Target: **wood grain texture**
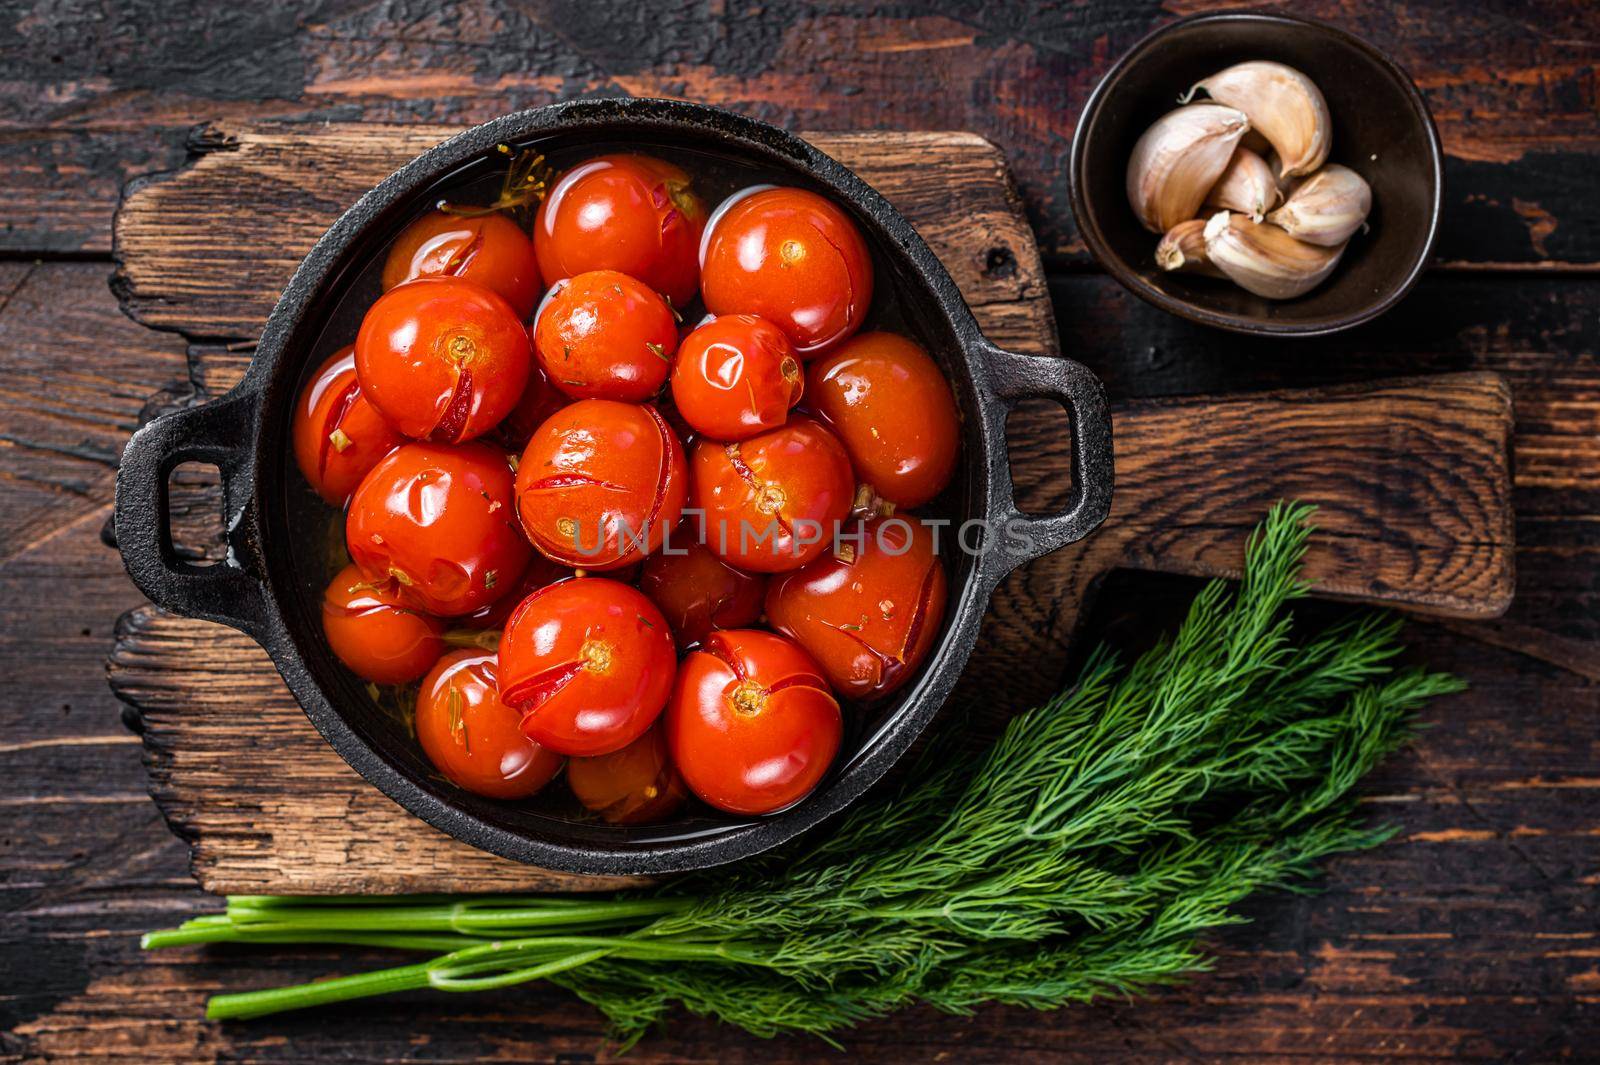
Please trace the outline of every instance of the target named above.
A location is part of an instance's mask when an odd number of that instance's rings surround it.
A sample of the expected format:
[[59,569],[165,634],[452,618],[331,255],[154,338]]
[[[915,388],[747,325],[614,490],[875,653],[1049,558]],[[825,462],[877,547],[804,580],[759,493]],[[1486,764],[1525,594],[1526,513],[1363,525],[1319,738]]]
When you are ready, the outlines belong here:
[[[52,16],[17,0],[1,6],[0,163],[14,178],[0,186],[0,247],[105,252],[120,183],[135,174],[181,166],[190,125],[215,121],[350,121],[472,124],[511,111],[586,94],[666,96],[723,105],[793,129],[969,129],[1007,147],[1047,255],[1067,263],[1086,259],[1070,216],[1064,173],[1076,117],[1106,66],[1148,32],[1181,15],[1237,4],[1194,0],[997,0],[982,4],[938,0],[898,7],[879,4],[732,4],[702,0],[668,0],[630,8],[556,0],[473,0],[444,4],[331,0],[228,5],[209,0],[75,0]],[[1600,141],[1594,114],[1598,78],[1590,44],[1600,33],[1594,6],[1580,3],[1391,5],[1380,0],[1308,0],[1291,11],[1341,25],[1395,55],[1417,81],[1436,117],[1447,154],[1447,200],[1441,260],[1467,269],[1497,263],[1549,269],[1592,268],[1600,254],[1600,229],[1587,192]]]
[[[372,186],[419,153],[460,130],[438,126],[330,125],[318,127],[215,125],[196,132],[194,163],[175,174],[145,179],[131,186],[116,220],[117,290],[129,315],[148,326],[212,338],[257,336],[294,267],[334,220]],[[917,224],[973,307],[986,308],[985,326],[994,341],[1030,351],[1055,332],[1039,257],[1001,154],[992,144],[968,132],[881,134],[828,133],[807,135],[818,148],[846,163]],[[250,188],[252,210],[236,210],[240,188]]]

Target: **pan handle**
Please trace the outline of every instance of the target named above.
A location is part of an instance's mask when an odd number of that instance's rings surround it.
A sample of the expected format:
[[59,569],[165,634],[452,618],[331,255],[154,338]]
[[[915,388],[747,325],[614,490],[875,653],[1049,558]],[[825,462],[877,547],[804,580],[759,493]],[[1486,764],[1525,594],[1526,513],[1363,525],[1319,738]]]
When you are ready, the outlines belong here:
[[1050,398],[1062,403],[1070,418],[1072,497],[1065,512],[1043,516],[1027,516],[1017,509],[1009,462],[1003,450],[992,462],[989,514],[991,525],[983,571],[995,582],[1018,566],[1087,536],[1109,515],[1113,488],[1112,428],[1105,394],[1099,379],[1084,365],[1067,358],[1021,355],[1005,351],[985,342],[982,352],[990,370],[992,401],[984,404],[992,438],[1004,441],[1006,416],[1018,401],[1029,398]]
[[[220,622],[256,635],[266,619],[266,589],[257,575],[259,565],[249,544],[250,526],[247,514],[253,479],[249,456],[259,409],[259,394],[253,390],[232,393],[216,401],[163,414],[140,427],[126,444],[117,474],[114,516],[115,537],[126,568],[135,585],[155,604],[179,614]],[[209,565],[196,565],[178,557],[171,538],[168,483],[171,472],[186,460],[215,464],[221,473],[229,546],[228,559]]]

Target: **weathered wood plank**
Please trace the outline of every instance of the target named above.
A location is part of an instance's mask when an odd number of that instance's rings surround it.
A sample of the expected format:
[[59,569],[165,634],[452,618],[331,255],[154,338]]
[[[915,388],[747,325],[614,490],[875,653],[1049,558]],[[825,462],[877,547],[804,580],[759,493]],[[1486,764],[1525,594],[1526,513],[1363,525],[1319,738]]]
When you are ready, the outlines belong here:
[[[255,337],[292,271],[333,220],[371,186],[425,148],[457,132],[453,127],[331,125],[309,134],[303,126],[219,126],[208,127],[195,140],[200,154],[188,169],[140,182],[129,193],[115,224],[118,271],[114,284],[128,313],[144,324],[206,337]],[[972,305],[986,308],[985,325],[994,340],[1024,349],[1055,333],[1039,257],[998,149],[974,134],[930,133],[810,135],[819,148],[849,164],[918,225]],[[251,210],[237,210],[239,188],[251,188]]]
[[[978,5],[943,2],[902,10],[873,5],[736,5],[674,0],[625,11],[553,0],[494,0],[437,10],[408,4],[232,5],[86,0],[69,20],[15,15],[0,42],[0,162],[13,178],[0,187],[0,247],[33,250],[106,250],[119,182],[136,173],[182,165],[187,127],[201,122],[262,120],[468,123],[586,93],[670,96],[726,106],[796,129],[969,129],[1006,147],[1048,255],[1082,261],[1063,177],[1075,119],[1101,73],[1148,30],[1211,3],[1097,0],[1061,7],[1014,0]],[[1342,25],[1396,55],[1418,81],[1438,120],[1449,161],[1442,259],[1466,263],[1593,264],[1600,256],[1600,224],[1587,202],[1600,136],[1595,124],[1597,18],[1588,4],[1432,5],[1403,11],[1376,0],[1323,0],[1296,10]]]

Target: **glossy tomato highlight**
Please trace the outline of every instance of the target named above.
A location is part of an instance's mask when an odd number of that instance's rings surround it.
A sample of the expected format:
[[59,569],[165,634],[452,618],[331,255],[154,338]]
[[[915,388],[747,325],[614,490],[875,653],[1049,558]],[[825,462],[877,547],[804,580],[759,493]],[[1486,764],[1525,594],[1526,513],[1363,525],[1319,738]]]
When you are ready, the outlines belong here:
[[614,154],[592,159],[569,170],[556,181],[541,205],[535,222],[536,250],[543,275],[550,282],[595,270],[615,270],[639,279],[682,309],[692,301],[699,286],[697,251],[706,216],[704,204],[694,192],[688,174],[673,164],[644,155]]
[[606,822],[616,824],[645,824],[660,821],[674,813],[687,799],[688,791],[670,758],[664,733],[659,720],[644,734],[626,746],[609,754],[586,758],[573,758],[568,762],[567,783],[574,795],[585,808],[597,814]]
[[672,757],[692,792],[714,807],[734,814],[755,815],[777,812],[800,800],[817,785],[837,754],[842,735],[841,711],[816,662],[794,641],[760,630],[715,631],[682,664],[664,722]]
[[393,428],[360,392],[354,363],[353,346],[346,346],[332,355],[318,369],[295,405],[291,434],[296,462],[304,477],[321,498],[336,506],[343,506],[366,473],[393,448],[404,442],[405,437]]
[[520,715],[500,700],[497,684],[497,659],[495,653],[478,650],[458,650],[443,656],[421,683],[416,705],[415,726],[417,738],[429,760],[452,782],[476,794],[498,799],[522,799],[537,793],[557,774],[565,759],[526,737],[519,727]]
[[805,384],[798,355],[783,330],[753,315],[724,315],[703,323],[685,337],[678,350],[670,378],[675,408],[695,431],[715,440],[736,441],[781,426],[804,392]]
[[800,188],[760,187],[726,200],[708,224],[700,251],[702,297],[712,314],[754,314],[783,329],[803,357],[810,358],[840,343],[860,327],[871,304],[874,282],[872,262],[864,237],[845,211],[824,197]]
[[679,340],[675,315],[660,295],[643,283],[617,271],[592,271],[556,283],[539,310],[533,331],[535,354],[552,383],[568,396],[638,402],[653,398],[665,382]]
[[546,421],[530,441],[521,458],[516,477],[517,512],[528,537],[543,555],[566,566],[603,571],[629,565],[657,547],[681,516],[687,493],[686,462],[677,438],[654,407],[603,400],[582,400],[567,406]]
[[864,700],[889,694],[910,679],[934,645],[945,610],[947,589],[945,572],[935,549],[932,529],[915,519],[888,518],[855,525],[849,538],[841,537],[841,551],[823,556],[802,569],[780,576],[769,585],[766,601],[767,621],[778,631],[799,641],[822,667],[833,688],[848,698]]
[[695,443],[690,469],[692,505],[704,511],[705,544],[723,560],[740,569],[768,573],[797,569],[829,548],[835,527],[850,513],[855,483],[847,452],[830,431],[812,419],[797,416],[778,429],[733,444],[702,440]]
[[528,335],[515,311],[502,297],[479,285],[450,276],[413,280],[388,291],[372,305],[362,322],[355,345],[355,363],[363,393],[393,426],[409,437],[452,443],[467,441],[493,429],[518,403],[527,381],[531,356]]
[[403,283],[425,277],[453,277],[479,284],[504,298],[519,318],[525,320],[536,306],[542,287],[532,239],[510,218],[499,211],[471,217],[435,210],[409,224],[392,245],[382,270],[381,287],[385,292]]
[[392,579],[371,580],[353,565],[344,566],[325,589],[322,606],[323,631],[336,657],[361,678],[380,684],[403,684],[417,679],[429,670],[444,651],[445,623],[414,608],[403,598],[398,583]]
[[488,444],[446,445],[413,442],[396,449],[370,471],[352,497],[346,516],[346,542],[351,558],[370,580],[395,579],[405,600],[430,613],[448,617],[472,613],[506,594],[531,557],[531,549],[516,525],[512,475],[505,455]]
[[950,384],[931,357],[915,342],[890,332],[871,332],[855,336],[807,368],[809,407],[837,434],[850,455],[859,480],[871,485],[879,497],[902,509],[913,509],[933,499],[951,481],[959,449],[960,421]]
[[[661,550],[644,559],[638,586],[661,609],[682,648],[702,641],[713,629],[741,628],[757,623],[762,613],[767,577],[743,572],[720,560],[715,553],[698,541],[679,542],[676,533]],[[685,532],[691,523],[686,522],[678,531]]]
[[521,730],[541,745],[567,755],[591,757],[617,751],[639,737],[658,716],[670,693],[677,659],[670,631],[658,609],[638,590],[608,578],[582,577],[549,586],[524,599],[510,617],[500,644],[502,698],[522,713]]

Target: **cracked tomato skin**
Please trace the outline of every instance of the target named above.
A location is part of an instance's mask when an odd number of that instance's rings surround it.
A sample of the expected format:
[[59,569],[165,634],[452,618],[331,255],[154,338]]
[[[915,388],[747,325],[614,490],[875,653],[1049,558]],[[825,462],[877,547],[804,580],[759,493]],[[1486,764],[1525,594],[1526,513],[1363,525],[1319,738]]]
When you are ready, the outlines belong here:
[[444,655],[421,682],[416,702],[415,727],[418,742],[433,765],[455,784],[478,795],[507,800],[527,798],[541,790],[560,770],[565,759],[524,736],[519,727],[520,715],[501,700],[497,687],[498,657],[492,652],[464,648]]
[[568,763],[566,779],[570,789],[583,806],[611,824],[644,824],[663,821],[687,801],[688,791],[670,756],[660,718],[642,735],[621,749],[605,755],[571,759]]
[[914,519],[882,518],[852,528],[850,539],[841,538],[844,558],[829,554],[799,570],[776,579],[768,588],[765,609],[770,626],[800,643],[816,658],[834,689],[847,698],[863,700],[886,696],[910,679],[935,644],[946,608],[947,586],[944,569],[935,551],[931,528]]
[[557,282],[539,310],[533,329],[534,350],[539,364],[557,389],[574,399],[599,398],[638,403],[656,395],[665,382],[678,341],[677,321],[670,307],[653,289],[626,274],[600,269]]
[[840,746],[843,725],[840,707],[816,662],[795,641],[760,630],[715,631],[682,662],[664,721],[671,754],[691,791],[710,805],[732,814],[761,815],[784,809],[808,795],[828,770]]
[[753,314],[772,322],[787,334],[802,357],[810,359],[843,341],[860,327],[871,303],[875,279],[870,254],[862,234],[844,210],[821,196],[801,188],[764,188],[729,198],[711,219],[701,248],[702,294],[706,308],[714,314]]
[[682,447],[658,411],[651,406],[593,399],[574,402],[545,421],[529,442],[518,464],[515,487],[518,516],[529,539],[545,557],[567,566],[600,572],[633,564],[658,547],[681,516],[687,492],[686,463]]
[[799,401],[806,386],[798,355],[784,331],[754,315],[726,315],[704,322],[684,338],[672,367],[671,384],[674,407],[697,433],[721,442],[740,440],[783,425],[791,408]]
[[909,510],[927,503],[946,487],[953,475],[959,449],[960,423],[951,387],[933,359],[914,341],[889,332],[869,332],[853,337],[831,353],[808,365],[808,406],[837,434],[851,457],[858,477],[900,510]]
[[334,353],[318,369],[295,405],[292,429],[293,448],[298,467],[317,494],[328,503],[342,507],[366,473],[391,450],[405,441],[405,437],[394,429],[361,393],[354,364],[353,346],[347,346]]
[[444,652],[445,624],[437,618],[420,612],[402,598],[398,583],[391,578],[372,582],[355,565],[346,565],[325,589],[322,607],[323,631],[333,652],[349,669],[364,679],[380,684],[405,684],[426,673]]
[[673,164],[644,155],[614,154],[591,159],[560,176],[541,204],[534,224],[536,253],[543,276],[551,282],[595,270],[616,270],[636,278],[662,294],[679,309],[689,305],[699,286],[698,247],[706,216],[705,205],[693,191],[689,174]]
[[[697,644],[713,630],[746,627],[757,623],[762,613],[767,577],[743,572],[725,563],[701,542],[676,543],[677,536],[669,538],[663,548],[645,559],[637,585],[662,610],[682,649]],[[687,522],[679,531],[690,528]]]
[[652,602],[633,587],[602,577],[582,577],[554,584],[525,598],[512,614],[499,645],[501,692],[506,703],[521,712],[521,731],[541,745],[568,756],[593,757],[617,751],[642,735],[665,707],[676,669],[676,653],[668,625]]
[[830,549],[834,529],[849,515],[856,485],[847,452],[830,431],[810,418],[796,417],[780,428],[740,442],[725,444],[701,439],[694,446],[690,470],[692,504],[704,511],[705,544],[727,564],[746,570],[768,574],[797,569]]
[[504,453],[487,444],[446,445],[415,442],[398,447],[369,472],[353,495],[346,516],[346,542],[352,560],[369,579],[396,579],[403,600],[435,616],[454,617],[473,613],[511,591],[533,553],[516,525],[512,474]]
[[374,303],[362,321],[355,344],[355,362],[362,392],[393,426],[409,437],[451,443],[468,441],[492,429],[518,404],[527,382],[532,352],[527,333],[515,311],[502,297],[482,286],[454,277],[432,277],[412,281],[389,290]]
[[542,289],[540,273],[532,239],[510,218],[499,211],[475,217],[465,217],[437,210],[420,217],[405,228],[390,249],[381,274],[381,287],[385,292],[401,284],[425,277],[453,277],[479,284],[503,297],[521,320],[526,320],[535,307]]

